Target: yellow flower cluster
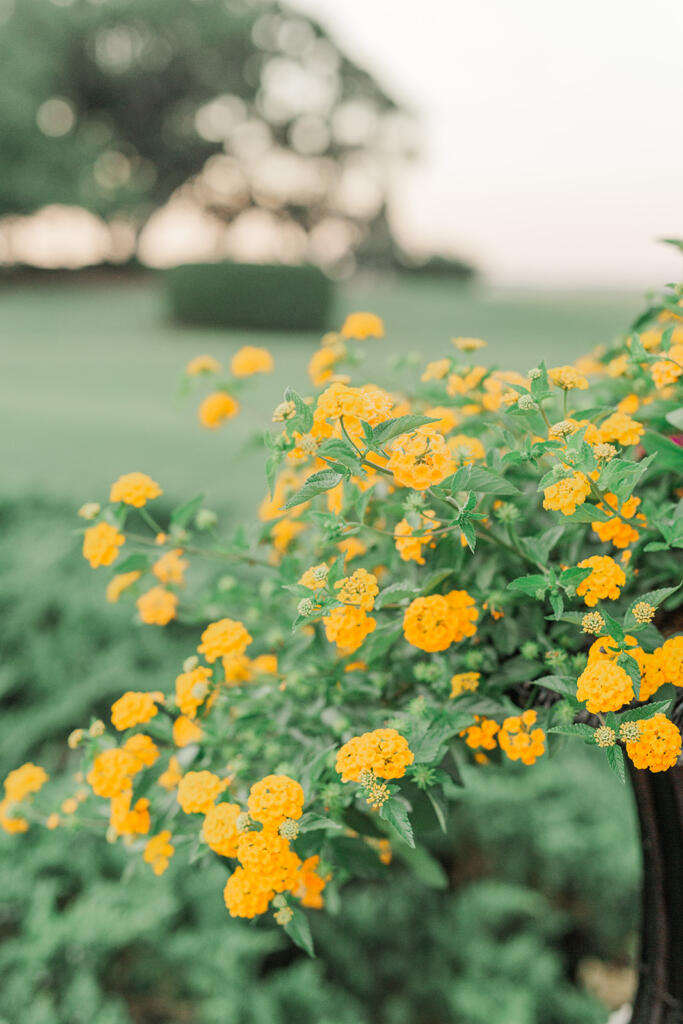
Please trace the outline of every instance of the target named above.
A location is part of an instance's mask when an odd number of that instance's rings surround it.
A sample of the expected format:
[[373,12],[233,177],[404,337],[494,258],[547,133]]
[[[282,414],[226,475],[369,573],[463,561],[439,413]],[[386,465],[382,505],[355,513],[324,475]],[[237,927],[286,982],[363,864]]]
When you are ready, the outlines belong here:
[[548,486],[544,491],[543,507],[548,510],[560,511],[566,516],[573,515],[577,507],[583,504],[590,493],[590,482],[584,473],[575,471],[572,475],[562,479],[555,483]]
[[467,692],[474,692],[479,688],[480,673],[472,671],[454,674],[451,679],[451,690],[450,697],[455,698]]
[[82,550],[84,556],[92,568],[110,565],[118,556],[118,549],[125,543],[125,537],[113,526],[103,520],[85,531]]
[[305,571],[298,581],[300,585],[306,586],[308,589],[316,591],[325,587],[329,570],[328,566],[324,563],[322,563],[311,567]]
[[229,857],[237,857],[237,841],[240,834],[237,823],[242,811],[238,804],[222,802],[210,807],[205,816],[202,831],[203,838],[211,850],[222,856]]
[[185,813],[199,813],[206,814],[214,804],[217,798],[226,787],[228,783],[210,771],[202,770],[187,772],[181,779],[178,785],[177,799],[180,806]]
[[539,727],[533,728],[537,720],[537,714],[535,710],[530,709],[525,711],[519,716],[512,716],[505,719],[500,730],[497,735],[499,745],[509,759],[514,761],[519,760],[525,765],[531,765],[545,753],[545,732]]
[[354,737],[341,747],[337,755],[335,768],[344,782],[352,781],[360,782],[362,772],[372,772],[376,777],[384,779],[396,779],[404,776],[407,767],[413,763],[414,757],[405,738],[392,728],[382,728]]
[[352,575],[336,582],[334,586],[339,592],[336,597],[344,604],[357,607],[365,611],[372,610],[376,596],[380,592],[376,576],[365,569],[361,568],[354,571]]
[[475,635],[478,615],[473,599],[465,590],[455,590],[443,595],[433,595],[415,598],[405,610],[403,628],[405,639],[414,646],[428,652],[436,652],[445,650],[453,643]]
[[380,338],[384,337],[385,330],[383,322],[381,318],[375,314],[366,312],[356,312],[347,316],[340,332],[344,338],[363,340],[369,337]]
[[579,389],[584,390],[588,388],[588,380],[577,371],[576,368],[570,365],[556,367],[548,370],[548,376],[551,382],[564,390]]
[[203,655],[209,663],[213,663],[219,658],[231,655],[242,655],[252,641],[252,637],[241,622],[226,617],[216,622],[210,624],[203,632],[201,636],[201,642],[197,649]]
[[595,522],[591,525],[593,530],[603,542],[612,542],[618,549],[624,549],[630,544],[638,540],[639,532],[632,526],[622,520],[630,520],[635,516],[640,525],[644,527],[646,523],[645,517],[641,514],[636,515],[637,509],[640,504],[640,498],[631,497],[619,507],[618,498],[612,492],[604,495],[604,502],[597,507],[605,512],[620,513],[614,515],[605,522]]
[[136,604],[142,622],[149,625],[164,626],[176,617],[178,601],[177,595],[162,586],[155,586],[141,595],[137,600]]
[[144,734],[133,735],[122,747],[115,747],[104,750],[95,757],[90,771],[86,777],[95,795],[107,798],[113,798],[132,788],[132,778],[144,767],[148,767],[154,764],[159,755],[158,750],[152,739]]
[[203,374],[215,373],[220,372],[222,367],[219,361],[210,355],[199,355],[190,360],[185,368],[185,373],[191,376],[197,376]]
[[435,513],[431,510],[427,510],[420,515],[420,522],[416,536],[407,519],[402,519],[396,526],[394,530],[395,546],[402,560],[407,561],[414,561],[421,566],[425,564],[423,549],[428,546],[435,547],[435,542],[430,535],[433,531],[439,528],[441,524],[435,517]]
[[396,439],[387,467],[393,474],[395,480],[399,485],[419,490],[424,490],[431,486],[439,483],[454,472],[455,464],[452,454],[443,436],[430,425],[426,425],[409,434],[402,435]]
[[681,731],[663,714],[659,713],[648,719],[637,721],[640,732],[639,738],[626,744],[627,753],[637,769],[647,769],[653,772],[665,771],[677,764],[682,748]]
[[604,443],[615,442],[625,447],[633,445],[638,443],[644,431],[644,425],[622,412],[615,412],[602,422],[599,429],[600,441]]
[[106,588],[106,600],[110,603],[116,603],[119,599],[122,593],[136,582],[142,575],[140,571],[132,571],[127,573],[120,573],[116,575],[111,579]]
[[148,500],[153,500],[163,493],[159,485],[146,474],[139,472],[133,472],[121,476],[111,487],[110,496],[110,502],[121,502],[136,508],[142,508]]
[[679,635],[668,639],[659,647],[649,654],[640,651],[637,657],[641,671],[640,700],[646,700],[650,697],[665,683],[670,683],[679,687],[683,687],[683,636]]
[[212,675],[212,670],[205,666],[198,666],[177,676],[175,682],[175,689],[176,701],[181,714],[191,719],[195,718],[199,708],[207,696]]
[[376,620],[361,609],[348,604],[333,609],[329,614],[323,617],[323,623],[328,641],[335,643],[340,651],[346,654],[352,653],[360,647],[368,635],[376,629]]
[[181,557],[184,551],[180,548],[166,551],[155,563],[152,570],[155,576],[164,584],[182,584],[184,579],[184,573],[187,568],[188,562]]
[[[213,830],[221,847],[217,852],[227,849],[233,850],[240,864],[227,881],[224,891],[224,899],[231,916],[251,918],[265,911],[274,895],[288,891],[306,901],[305,906],[322,907],[322,893],[326,880],[315,873],[320,859],[313,857],[303,862],[291,848],[290,841],[284,834],[286,824],[301,817],[304,800],[303,790],[295,780],[283,775],[270,775],[251,786],[248,802],[250,818],[263,826],[261,831],[240,831],[233,805],[228,813],[218,825],[209,824],[209,834]],[[203,830],[207,837],[208,815]]]
[[239,406],[236,400],[225,391],[218,391],[210,394],[205,398],[199,407],[198,416],[200,424],[208,429],[217,429],[226,421],[235,417],[239,411]]
[[7,775],[4,781],[4,796],[0,803],[0,827],[9,834],[25,832],[29,826],[27,819],[12,814],[15,806],[41,790],[49,777],[43,768],[31,762],[27,762]]
[[157,704],[164,702],[164,695],[161,691],[148,692],[128,691],[111,706],[111,722],[119,732],[147,722],[158,714]]
[[110,809],[110,825],[114,834],[127,836],[138,835],[145,835],[149,832],[150,824],[150,815],[149,810],[150,802],[148,798],[139,798],[131,808],[132,793],[131,789],[126,789],[112,798]]
[[662,357],[662,359],[652,364],[651,371],[653,380],[657,389],[662,390],[676,382],[683,372],[683,343],[676,343],[671,346],[667,355]]
[[494,750],[496,746],[496,737],[499,731],[500,727],[496,721],[482,716],[475,715],[475,724],[462,731],[459,735],[465,738],[466,745],[474,750]]
[[304,802],[304,791],[299,783],[285,775],[268,775],[251,787],[247,805],[251,817],[262,824],[265,828],[276,829],[287,819],[298,820],[302,814]]
[[586,709],[592,713],[616,711],[634,699],[634,692],[632,680],[625,670],[613,661],[605,658],[599,658],[589,662],[586,668],[579,677],[577,683],[577,700],[586,703]]
[[232,374],[236,377],[247,377],[259,373],[267,373],[272,371],[274,364],[271,354],[267,349],[253,346],[244,346],[233,356],[230,366]]
[[175,848],[171,842],[171,832],[168,830],[164,830],[157,835],[152,837],[147,841],[143,854],[143,860],[151,866],[154,874],[158,876],[164,873],[168,866],[171,857],[173,856]]
[[585,604],[589,607],[594,607],[599,600],[616,600],[620,596],[621,590],[626,581],[625,573],[617,563],[609,556],[602,556],[596,555],[588,558],[578,563],[578,568],[590,568],[592,573],[579,583],[576,589],[577,596],[584,597]]

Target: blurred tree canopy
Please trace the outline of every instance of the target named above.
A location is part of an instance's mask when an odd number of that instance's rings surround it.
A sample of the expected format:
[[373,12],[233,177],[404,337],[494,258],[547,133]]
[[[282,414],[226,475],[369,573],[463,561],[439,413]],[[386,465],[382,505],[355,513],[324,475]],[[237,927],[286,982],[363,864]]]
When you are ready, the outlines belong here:
[[0,120],[0,217],[26,215],[54,203],[84,207],[111,225],[125,223],[135,239],[150,216],[180,190],[223,224],[232,224],[245,212],[258,208],[273,222],[305,239],[308,259],[325,250],[342,253],[367,242],[375,226],[384,235],[389,170],[397,155],[408,153],[409,120],[371,75],[344,55],[318,23],[277,3],[254,0],[0,0],[0,86],[3,98]]

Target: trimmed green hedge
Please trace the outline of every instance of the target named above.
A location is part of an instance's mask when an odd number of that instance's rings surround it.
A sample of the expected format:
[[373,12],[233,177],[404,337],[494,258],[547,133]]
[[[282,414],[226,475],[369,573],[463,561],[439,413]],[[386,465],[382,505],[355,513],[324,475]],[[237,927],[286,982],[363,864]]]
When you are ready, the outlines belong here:
[[291,330],[325,330],[328,326],[334,285],[319,268],[312,266],[264,265],[221,262],[180,265],[166,272],[166,281],[174,318],[183,323],[215,326]]

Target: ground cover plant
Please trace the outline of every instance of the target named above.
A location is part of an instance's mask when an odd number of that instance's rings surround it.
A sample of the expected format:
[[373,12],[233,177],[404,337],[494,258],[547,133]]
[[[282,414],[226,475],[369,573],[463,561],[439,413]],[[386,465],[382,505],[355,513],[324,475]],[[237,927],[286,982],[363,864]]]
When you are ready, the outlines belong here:
[[[114,566],[107,590],[110,601],[135,599],[141,621],[158,628],[178,620],[196,624],[199,642],[179,669],[174,690],[128,689],[111,707],[111,727],[98,719],[72,732],[68,745],[82,753],[81,787],[57,809],[43,769],[29,762],[7,777],[2,821],[7,831],[24,831],[32,819],[72,830],[102,821],[109,835],[158,875],[185,852],[190,862],[217,853],[226,863],[225,903],[232,916],[251,917],[268,912],[305,950],[313,949],[305,909],[340,903],[343,883],[399,850],[418,872],[429,872],[429,852],[414,843],[422,828],[446,827],[448,803],[458,797],[462,761],[532,766],[563,733],[600,748],[617,775],[624,778],[624,750],[638,770],[668,770],[681,754],[680,732],[669,715],[681,677],[681,639],[660,634],[679,599],[676,560],[659,555],[682,544],[676,472],[683,458],[676,442],[683,363],[677,290],[673,290],[612,348],[571,366],[533,367],[525,376],[477,365],[478,339],[462,338],[401,394],[351,384],[346,371],[358,372],[360,343],[381,344],[383,323],[368,313],[348,317],[340,334],[327,335],[311,362],[312,400],[290,389],[274,412],[261,525],[239,528],[229,542],[215,540],[216,518],[197,495],[159,522],[153,509],[162,489],[149,475],[133,471],[113,483],[107,505],[85,504],[83,553],[94,568]],[[226,373],[212,356],[195,359],[186,370],[191,381],[212,381],[198,410],[208,429],[227,428],[239,411],[245,377],[271,369],[271,354],[251,346],[239,352]],[[185,587],[188,566],[219,563],[218,572],[199,570]]]

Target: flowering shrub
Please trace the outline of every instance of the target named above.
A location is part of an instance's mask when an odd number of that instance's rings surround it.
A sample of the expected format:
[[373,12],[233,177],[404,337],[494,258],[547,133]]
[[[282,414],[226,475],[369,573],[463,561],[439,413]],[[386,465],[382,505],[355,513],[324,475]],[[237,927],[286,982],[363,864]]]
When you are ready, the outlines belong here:
[[[226,857],[225,905],[233,917],[253,917],[269,910],[297,943],[312,950],[304,907],[320,908],[347,879],[414,847],[413,822],[445,827],[448,802],[457,795],[462,760],[524,772],[567,735],[601,748],[618,777],[625,779],[624,750],[637,770],[664,771],[676,764],[682,749],[673,688],[683,686],[683,638],[662,634],[680,600],[677,560],[661,553],[683,549],[683,503],[679,492],[683,315],[675,288],[611,348],[580,359],[575,366],[533,367],[526,376],[475,364],[480,339],[455,338],[452,353],[430,363],[410,393],[351,383],[350,372],[361,363],[362,339],[382,345],[383,322],[370,313],[350,316],[339,334],[325,335],[310,364],[313,398],[288,389],[266,438],[268,492],[259,511],[260,523],[218,542],[215,517],[199,496],[179,505],[162,525],[151,511],[162,487],[145,473],[130,472],[113,483],[108,505],[84,504],[83,554],[93,568],[111,566],[107,600],[134,600],[140,620],[158,629],[178,618],[197,623],[197,642],[165,692],[127,689],[111,708],[111,729],[99,720],[72,732],[68,745],[83,755],[73,794],[56,807],[45,771],[29,762],[6,778],[0,823],[9,832],[25,831],[32,821],[75,830],[108,815],[107,838],[124,843],[141,869],[161,875],[174,855]],[[198,357],[187,368],[187,383],[212,382],[198,414],[203,426],[228,430],[245,377],[273,369],[269,353],[249,347],[235,355],[228,376],[213,357]],[[232,569],[199,576],[203,561]]]

